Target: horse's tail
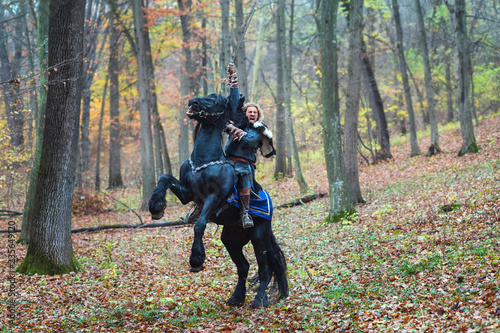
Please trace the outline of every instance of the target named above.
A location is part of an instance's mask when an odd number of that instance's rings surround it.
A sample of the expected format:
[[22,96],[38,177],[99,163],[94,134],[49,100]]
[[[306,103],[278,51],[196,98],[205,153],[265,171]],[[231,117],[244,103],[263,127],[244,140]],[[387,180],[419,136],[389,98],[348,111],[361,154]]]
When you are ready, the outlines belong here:
[[278,288],[278,299],[283,299],[289,296],[289,291],[287,275],[287,266],[285,256],[277,242],[274,234],[271,234],[270,241],[270,247],[267,253],[267,257],[274,279],[277,284]]

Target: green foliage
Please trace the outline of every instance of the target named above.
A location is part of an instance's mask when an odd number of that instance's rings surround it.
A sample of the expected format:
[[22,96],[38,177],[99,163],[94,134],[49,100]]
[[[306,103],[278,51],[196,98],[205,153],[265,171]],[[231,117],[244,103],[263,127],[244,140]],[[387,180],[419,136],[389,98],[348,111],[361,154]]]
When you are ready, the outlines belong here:
[[433,269],[441,263],[441,256],[438,254],[434,254],[430,256],[422,259],[418,259],[417,261],[413,262],[405,259],[401,263],[398,270],[405,276],[418,274],[418,273]]
[[321,225],[329,225],[327,224],[342,222],[343,225],[349,225],[357,220],[358,215],[356,211],[354,209],[350,211],[341,211],[333,215],[329,215],[326,217]]
[[83,267],[76,258],[74,254],[72,256],[72,263],[68,265],[61,265],[54,262],[45,256],[46,255],[38,250],[33,250],[30,254],[29,250],[25,257],[21,263],[16,269],[17,272],[22,274],[31,275],[35,274],[42,275],[58,275],[67,274],[73,272],[84,271]]

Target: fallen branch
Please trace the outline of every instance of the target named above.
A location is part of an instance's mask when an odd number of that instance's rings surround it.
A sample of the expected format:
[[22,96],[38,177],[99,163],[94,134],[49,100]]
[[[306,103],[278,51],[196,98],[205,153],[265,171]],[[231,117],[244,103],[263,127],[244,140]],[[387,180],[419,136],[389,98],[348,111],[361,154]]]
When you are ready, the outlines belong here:
[[187,224],[183,221],[180,220],[176,221],[170,221],[156,222],[136,224],[122,224],[106,225],[90,227],[82,228],[72,229],[72,233],[76,233],[91,232],[104,230],[111,229],[132,229],[151,228],[171,226],[177,226]]
[[321,193],[317,194],[315,193],[290,202],[282,204],[276,207],[277,208],[289,208],[294,206],[303,205],[308,202],[310,202],[323,197],[327,195],[326,193]]
[[[152,228],[161,227],[176,226],[185,225],[189,224],[181,220],[176,221],[170,221],[156,222],[136,224],[121,224],[105,225],[89,227],[72,229],[71,232],[74,233],[92,232],[110,229],[131,229]],[[0,229],[0,233],[12,233],[14,232],[17,233],[22,231],[19,229],[10,230],[6,229]]]

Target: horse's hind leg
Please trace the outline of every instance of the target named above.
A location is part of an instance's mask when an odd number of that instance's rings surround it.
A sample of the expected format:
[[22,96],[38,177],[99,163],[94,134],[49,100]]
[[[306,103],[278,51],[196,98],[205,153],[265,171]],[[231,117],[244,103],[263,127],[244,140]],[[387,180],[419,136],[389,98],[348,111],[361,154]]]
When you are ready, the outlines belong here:
[[269,303],[266,292],[267,288],[272,276],[267,257],[267,252],[270,248],[270,229],[271,231],[270,223],[266,222],[260,223],[256,223],[252,240],[254,250],[258,265],[259,286],[255,298],[251,304],[251,308],[268,307]]
[[245,232],[240,227],[230,226],[225,226],[222,232],[221,239],[237,268],[238,280],[236,287],[231,297],[226,302],[227,305],[234,306],[239,306],[244,303],[246,295],[246,282],[249,270],[249,264],[242,251],[244,245],[248,243],[249,238]]

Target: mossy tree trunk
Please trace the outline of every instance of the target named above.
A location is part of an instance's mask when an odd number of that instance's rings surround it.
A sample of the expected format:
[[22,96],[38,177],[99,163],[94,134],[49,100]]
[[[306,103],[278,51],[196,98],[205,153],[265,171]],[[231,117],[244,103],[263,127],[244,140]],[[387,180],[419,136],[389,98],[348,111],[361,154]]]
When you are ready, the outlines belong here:
[[354,205],[350,193],[342,151],[342,143],[340,123],[339,96],[338,90],[339,86],[338,76],[336,23],[338,3],[338,0],[324,0],[321,4],[321,18],[318,26],[320,39],[321,69],[322,73],[321,82],[321,96],[323,107],[323,129],[324,151],[329,185],[330,203],[330,212],[326,220],[336,222],[354,212]]
[[83,269],[73,254],[71,235],[71,225],[72,203],[77,155],[79,127],[80,105],[82,90],[81,80],[83,65],[83,28],[85,13],[85,0],[63,0],[50,2],[48,50],[48,68],[57,68],[57,71],[50,71],[48,83],[45,123],[36,190],[32,207],[33,212],[30,231],[30,240],[27,253],[17,271],[24,274],[62,274]]
[[47,92],[45,86],[48,79],[47,65],[48,59],[48,38],[49,16],[49,6],[50,0],[39,0],[38,5],[37,30],[38,57],[40,69],[40,73],[38,95],[38,99],[39,103],[37,117],[35,152],[33,156],[33,162],[30,177],[30,181],[25,201],[22,218],[21,234],[18,243],[25,244],[29,244],[30,238],[30,222],[33,218],[33,205],[38,177],[38,170],[40,161],[43,138],[43,132],[45,125],[45,116]]

